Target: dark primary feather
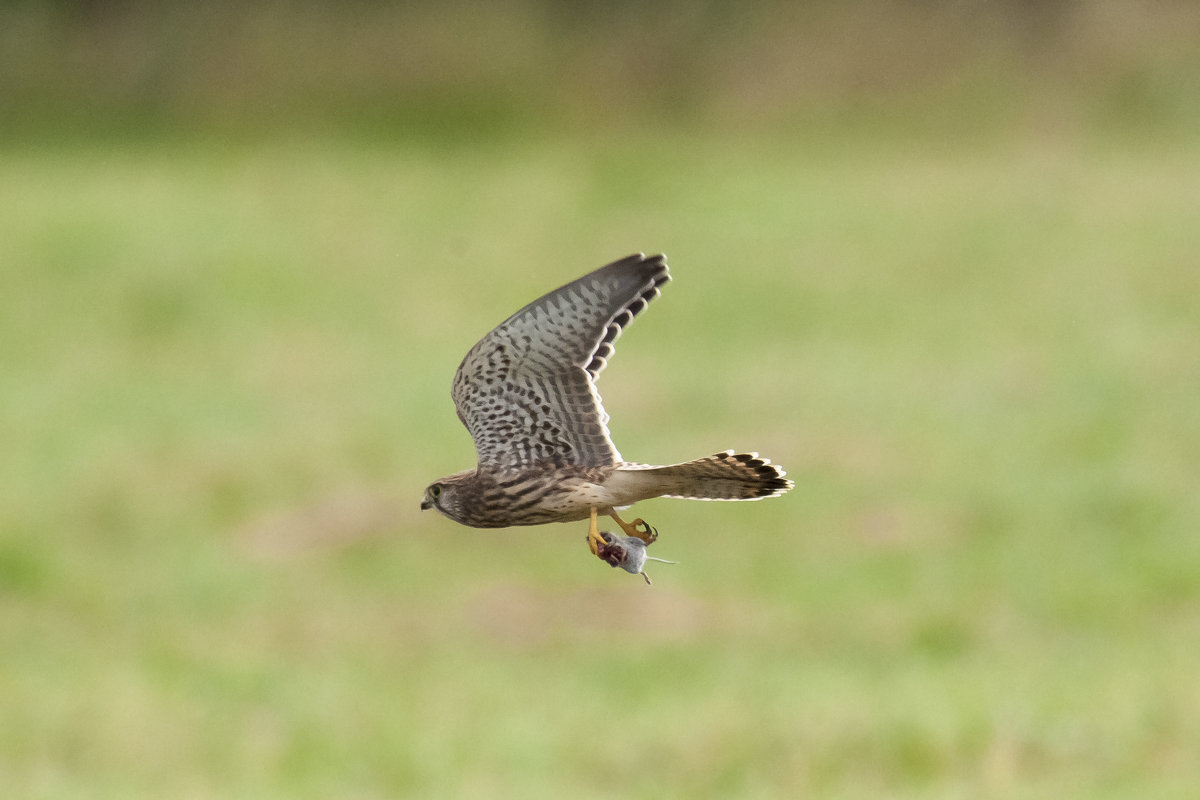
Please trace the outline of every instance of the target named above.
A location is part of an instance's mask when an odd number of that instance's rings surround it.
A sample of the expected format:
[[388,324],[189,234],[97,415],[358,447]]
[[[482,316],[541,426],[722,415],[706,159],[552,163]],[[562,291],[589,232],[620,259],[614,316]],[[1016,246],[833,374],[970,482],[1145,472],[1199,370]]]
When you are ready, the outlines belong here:
[[516,312],[477,343],[464,358],[455,377],[451,393],[459,416],[475,441],[481,469],[518,469],[541,464],[599,466],[615,464],[621,459],[608,435],[607,419],[593,381],[606,365],[621,332],[670,279],[664,256],[635,254],[596,270],[541,297]]

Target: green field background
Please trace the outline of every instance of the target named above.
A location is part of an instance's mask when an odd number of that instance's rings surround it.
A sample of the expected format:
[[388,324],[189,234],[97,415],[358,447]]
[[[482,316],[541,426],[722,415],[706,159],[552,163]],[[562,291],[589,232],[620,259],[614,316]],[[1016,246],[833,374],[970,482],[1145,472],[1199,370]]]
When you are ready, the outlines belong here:
[[[8,798],[1195,797],[1200,775],[1200,16],[1191,3],[1112,3],[504,4],[14,5],[0,15],[0,648],[0,796]],[[635,251],[667,252],[675,280],[627,332],[600,383],[618,448],[630,460],[671,463],[728,448],[757,450],[784,466],[797,487],[783,499],[737,504],[650,500],[636,510],[660,530],[653,588],[590,557],[581,524],[492,531],[469,530],[417,507],[426,483],[473,464],[473,448],[448,399],[453,369],[476,339],[528,300],[601,264]]]

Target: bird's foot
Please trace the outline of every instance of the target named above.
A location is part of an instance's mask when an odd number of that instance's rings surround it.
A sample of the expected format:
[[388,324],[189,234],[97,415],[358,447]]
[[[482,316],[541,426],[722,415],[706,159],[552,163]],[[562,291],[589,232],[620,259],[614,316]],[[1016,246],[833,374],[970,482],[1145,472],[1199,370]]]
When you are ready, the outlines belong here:
[[654,543],[658,537],[658,531],[642,519],[638,518],[629,523],[627,523],[620,518],[615,511],[610,511],[609,514],[612,518],[621,528],[627,536],[634,537],[641,540],[647,546]]

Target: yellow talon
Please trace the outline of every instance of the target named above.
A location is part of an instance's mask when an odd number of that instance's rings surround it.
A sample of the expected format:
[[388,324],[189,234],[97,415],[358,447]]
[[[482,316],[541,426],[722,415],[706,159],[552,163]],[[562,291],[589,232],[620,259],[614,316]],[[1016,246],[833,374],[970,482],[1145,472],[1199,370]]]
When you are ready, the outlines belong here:
[[[629,523],[624,522],[618,515],[615,510],[609,510],[609,515],[620,527],[624,531],[627,536],[631,536],[640,539],[648,545],[652,544],[657,540],[658,532],[641,518],[636,519]],[[595,511],[593,508],[593,516]]]
[[587,537],[588,546],[593,555],[599,556],[599,547],[605,544],[604,540],[600,534],[597,523],[597,510],[594,506],[590,511],[590,522]]

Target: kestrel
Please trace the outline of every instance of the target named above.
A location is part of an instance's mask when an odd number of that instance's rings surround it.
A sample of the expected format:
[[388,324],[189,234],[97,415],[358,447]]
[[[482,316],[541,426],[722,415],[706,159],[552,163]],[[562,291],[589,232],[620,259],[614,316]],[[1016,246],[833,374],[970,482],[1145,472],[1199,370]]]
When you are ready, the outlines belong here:
[[[644,575],[645,546],[654,542],[658,533],[640,518],[626,523],[617,513],[639,501],[661,496],[709,500],[754,500],[783,494],[793,486],[783,471],[755,453],[725,452],[665,467],[624,461],[609,437],[606,414],[594,382],[614,352],[614,341],[671,278],[664,257],[638,253],[604,266],[539,298],[512,315],[473,346],[462,361],[453,380],[452,396],[459,417],[473,438],[478,458],[478,467],[440,479],[426,487],[421,509],[434,508],[461,524],[482,528],[590,520],[587,539],[591,552],[611,565]],[[598,530],[598,513],[610,516],[626,535],[616,535]]]

